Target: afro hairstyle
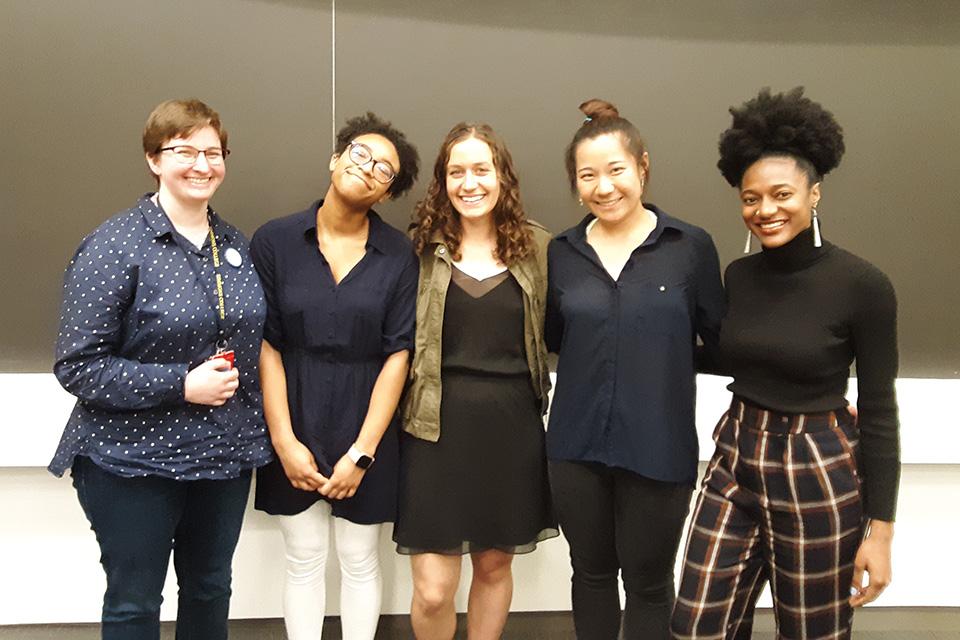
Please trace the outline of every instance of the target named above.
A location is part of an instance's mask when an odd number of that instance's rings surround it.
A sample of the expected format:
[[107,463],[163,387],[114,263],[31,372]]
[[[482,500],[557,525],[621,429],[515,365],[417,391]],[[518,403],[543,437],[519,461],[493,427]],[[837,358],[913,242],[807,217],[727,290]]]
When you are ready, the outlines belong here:
[[748,101],[738,108],[732,106],[729,110],[733,117],[732,126],[721,134],[719,144],[720,158],[717,165],[723,176],[731,186],[738,187],[746,170],[760,158],[772,156],[792,156],[807,174],[811,184],[817,182],[838,165],[845,150],[842,130],[832,114],[817,103],[803,96],[804,87],[797,87],[785,93],[771,94],[769,87],[762,89],[757,97]]

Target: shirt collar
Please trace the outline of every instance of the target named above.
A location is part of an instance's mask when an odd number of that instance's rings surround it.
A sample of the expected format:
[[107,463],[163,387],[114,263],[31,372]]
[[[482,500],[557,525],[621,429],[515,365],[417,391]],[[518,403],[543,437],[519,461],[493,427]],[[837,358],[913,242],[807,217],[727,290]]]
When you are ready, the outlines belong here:
[[[652,203],[644,203],[644,207],[650,210],[656,215],[657,221],[656,226],[646,239],[640,246],[649,246],[655,244],[667,229],[678,232],[684,232],[681,223]],[[556,237],[570,243],[584,245],[586,244],[586,230],[589,223],[596,218],[593,214],[587,214],[577,225],[561,233]]]
[[[175,230],[169,218],[161,206],[153,202],[152,198],[156,192],[148,192],[139,199],[138,206],[147,224],[154,231],[154,237],[158,238],[167,235],[172,235]],[[232,231],[209,205],[207,211],[214,233],[229,243],[232,239]]]
[[[369,224],[366,246],[374,249],[382,254],[387,254],[389,250],[389,244],[387,240],[387,225],[375,210],[371,209],[367,213]],[[317,244],[317,232],[316,217],[318,210],[323,203],[323,198],[311,204],[302,214],[300,221],[301,230],[305,239],[312,244]]]

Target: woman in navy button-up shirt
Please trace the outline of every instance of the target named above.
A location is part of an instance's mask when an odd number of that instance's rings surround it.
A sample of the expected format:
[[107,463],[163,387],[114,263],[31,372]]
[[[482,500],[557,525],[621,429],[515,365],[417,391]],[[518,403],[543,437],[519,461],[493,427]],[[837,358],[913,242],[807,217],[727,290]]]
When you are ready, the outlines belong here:
[[642,201],[650,160],[637,129],[609,104],[594,99],[581,106],[587,117],[568,148],[567,165],[571,185],[591,212],[581,223],[554,238],[548,252],[549,277],[546,340],[549,350],[559,353],[557,380],[547,433],[547,449],[553,493],[561,527],[570,544],[573,569],[573,610],[578,639],[616,639],[620,633],[621,619],[617,579],[622,571],[626,599],[622,638],[666,639],[674,594],[673,575],[674,561],[697,470],[697,439],[694,420],[694,363],[698,335],[710,356],[716,344],[724,304],[717,254],[709,234]]
[[143,196],[136,205],[108,220],[84,239],[66,271],[55,375],[78,400],[49,469],[58,476],[70,468],[78,497],[99,542],[107,583],[102,616],[104,638],[158,638],[160,597],[172,547],[179,586],[178,637],[227,638],[231,558],[237,542],[250,482],[250,471],[272,457],[262,416],[258,374],[258,353],[266,309],[244,236],[207,206],[225,176],[228,138],[217,113],[198,100],[174,100],[161,103],[150,115],[142,138],[146,159],[158,182],[158,192]]
[[418,154],[402,133],[370,113],[348,121],[338,134],[336,151],[330,161],[331,182],[324,199],[293,215],[268,222],[255,233],[251,249],[264,286],[268,309],[261,360],[265,413],[277,460],[257,472],[256,507],[278,516],[286,545],[287,575],[284,591],[284,616],[289,639],[320,639],[325,607],[325,565],[332,528],[342,575],[341,612],[345,639],[372,640],[378,623],[382,585],[378,556],[381,523],[394,521],[397,502],[398,450],[396,408],[404,384],[413,337],[418,267],[409,239],[381,220],[371,207],[389,197],[403,195],[414,183],[418,169]]

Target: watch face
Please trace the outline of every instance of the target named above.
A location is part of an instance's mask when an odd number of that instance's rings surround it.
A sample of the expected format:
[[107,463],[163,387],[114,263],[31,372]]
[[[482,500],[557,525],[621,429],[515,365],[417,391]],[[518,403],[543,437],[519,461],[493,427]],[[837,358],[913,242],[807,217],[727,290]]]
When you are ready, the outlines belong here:
[[367,469],[372,465],[373,460],[370,456],[362,455],[357,459],[356,464],[360,469]]

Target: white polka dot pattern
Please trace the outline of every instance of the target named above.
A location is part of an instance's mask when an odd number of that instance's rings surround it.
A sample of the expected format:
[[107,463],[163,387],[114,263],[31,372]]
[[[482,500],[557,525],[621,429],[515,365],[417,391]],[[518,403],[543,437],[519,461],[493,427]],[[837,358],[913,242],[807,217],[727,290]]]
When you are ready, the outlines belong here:
[[212,227],[222,252],[232,246],[243,258],[239,267],[221,263],[227,317],[222,323],[240,375],[240,385],[234,397],[219,407],[186,403],[183,392],[185,374],[212,354],[218,337],[215,275],[209,239],[200,250],[174,230],[164,211],[146,195],[133,207],[109,219],[84,239],[66,270],[54,374],[65,388],[78,398],[49,469],[61,476],[77,455],[87,456],[105,470],[126,477],[156,475],[180,480],[237,478],[242,470],[266,464],[272,456],[263,416],[258,374],[259,353],[266,310],[262,290],[243,234],[210,211]]

